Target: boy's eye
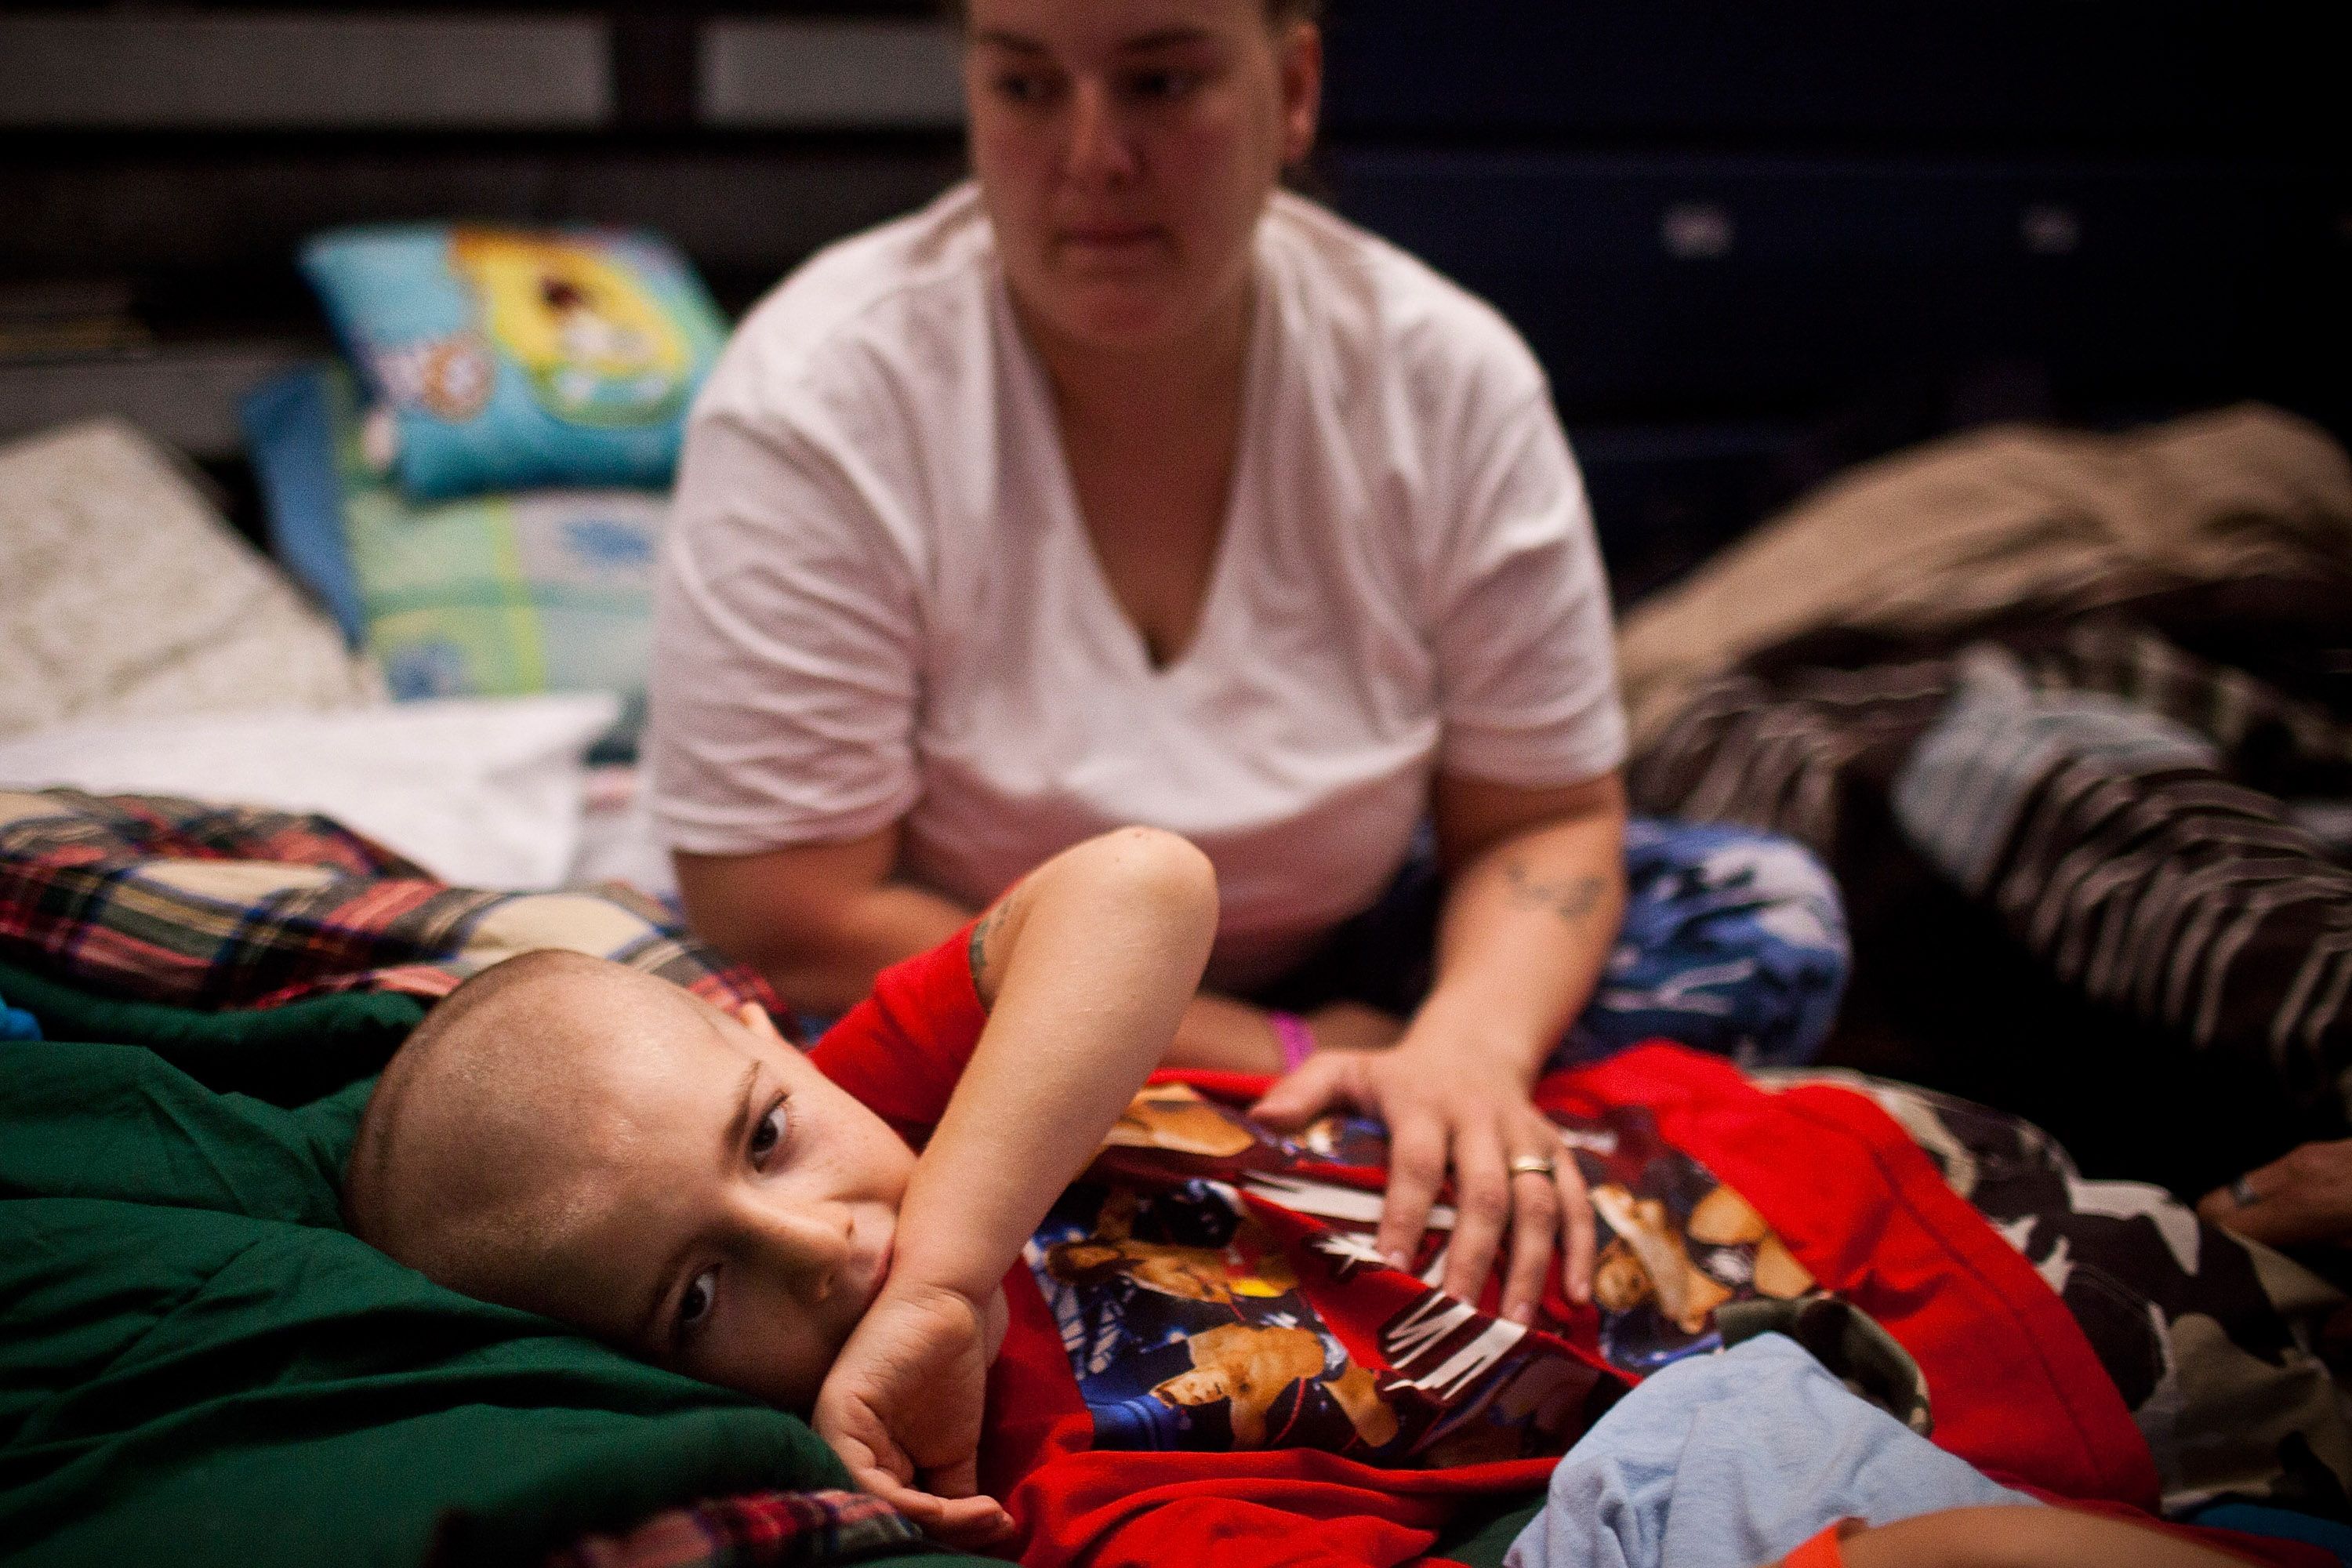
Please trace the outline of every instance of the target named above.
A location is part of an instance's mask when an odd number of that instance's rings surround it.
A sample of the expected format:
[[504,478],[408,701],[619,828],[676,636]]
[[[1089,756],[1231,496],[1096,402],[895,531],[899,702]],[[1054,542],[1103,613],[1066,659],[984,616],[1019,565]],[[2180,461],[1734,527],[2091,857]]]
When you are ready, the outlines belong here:
[[753,1129],[750,1140],[750,1153],[755,1164],[763,1163],[783,1142],[789,1129],[789,1118],[785,1101],[780,1100],[760,1121]]
[[718,1269],[714,1268],[703,1271],[691,1280],[681,1296],[676,1321],[677,1331],[682,1336],[698,1327],[708,1317],[715,1303]]

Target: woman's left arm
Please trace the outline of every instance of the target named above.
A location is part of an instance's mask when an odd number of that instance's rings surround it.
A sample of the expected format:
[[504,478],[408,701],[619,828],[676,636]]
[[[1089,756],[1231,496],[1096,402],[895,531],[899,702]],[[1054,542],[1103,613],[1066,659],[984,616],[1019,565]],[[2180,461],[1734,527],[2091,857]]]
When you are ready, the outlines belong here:
[[[1394,1047],[1381,1052],[1320,1052],[1253,1109],[1274,1126],[1299,1126],[1339,1102],[1381,1117],[1391,1131],[1391,1183],[1376,1245],[1392,1259],[1411,1258],[1449,1168],[1454,1175],[1456,1218],[1442,1286],[1458,1299],[1475,1300],[1509,1233],[1509,1252],[1501,1306],[1506,1316],[1530,1321],[1558,1244],[1566,1243],[1568,1294],[1580,1301],[1588,1294],[1594,1239],[1591,1210],[1577,1167],[1528,1095],[1545,1060],[1592,993],[1617,934],[1624,905],[1622,784],[1615,772],[1574,786],[1534,790],[1441,775],[1433,802],[1449,886],[1438,935],[1434,984]],[[1555,1164],[1551,1176],[1523,1167],[1539,1160]]]

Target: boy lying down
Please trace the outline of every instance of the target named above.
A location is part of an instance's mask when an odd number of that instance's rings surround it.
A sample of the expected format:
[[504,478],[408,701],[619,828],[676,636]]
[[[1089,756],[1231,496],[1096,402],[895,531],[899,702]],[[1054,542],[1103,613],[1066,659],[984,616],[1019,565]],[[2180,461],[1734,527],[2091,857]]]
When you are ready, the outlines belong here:
[[[1030,875],[947,950],[886,973],[869,1000],[803,1055],[752,1005],[735,1016],[655,977],[577,953],[530,952],[479,973],[437,1006],[394,1057],[367,1108],[347,1170],[345,1205],[356,1233],[446,1286],[565,1321],[646,1359],[812,1415],[856,1479],[944,1539],[984,1547],[1014,1534],[1013,1515],[979,1489],[985,1384],[1009,1326],[1004,1281],[1066,1189],[1093,1160],[1158,1062],[1198,984],[1217,921],[1208,861],[1179,837],[1134,828],[1079,845]],[[1848,1563],[2188,1565],[2236,1561],[2209,1545],[2130,1522],[2035,1504],[1854,1397],[1789,1341],[1765,1335],[1724,1356],[1682,1362],[1618,1402],[1555,1475],[1553,1504],[1513,1550],[1526,1564]],[[1112,1243],[1113,1263],[1182,1302],[1236,1319],[1192,1337],[1196,1371],[1154,1388],[1159,1405],[1225,1399],[1235,1446],[1279,1446],[1269,1420],[1297,1421],[1325,1352],[1308,1342],[1303,1365],[1279,1364],[1300,1330],[1241,1322],[1235,1285],[1177,1246]],[[1367,1447],[1401,1443],[1399,1410],[1454,1385],[1439,1377],[1388,1384],[1349,1372],[1322,1383]],[[1586,1418],[1615,1386],[1561,1342],[1539,1384]],[[974,1009],[967,1040],[919,1016],[935,1005]],[[1220,1335],[1250,1341],[1247,1363],[1213,1359],[1202,1347]],[[1386,1268],[1360,1247],[1333,1275]],[[1055,1247],[1073,1279],[1102,1262]]]

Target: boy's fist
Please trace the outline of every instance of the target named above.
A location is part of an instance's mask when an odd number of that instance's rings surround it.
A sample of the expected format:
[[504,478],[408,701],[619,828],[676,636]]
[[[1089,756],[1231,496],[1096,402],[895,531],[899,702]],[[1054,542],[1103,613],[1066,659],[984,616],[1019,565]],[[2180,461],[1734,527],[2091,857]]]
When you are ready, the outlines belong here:
[[1013,1529],[1011,1518],[994,1500],[977,1494],[976,1465],[987,1369],[1006,1326],[1006,1309],[1001,1289],[978,1303],[952,1289],[892,1283],[887,1285],[849,1338],[820,1391],[813,1415],[814,1426],[846,1466],[855,1483],[894,1505],[926,1531],[952,1545],[975,1549],[1001,1540]]

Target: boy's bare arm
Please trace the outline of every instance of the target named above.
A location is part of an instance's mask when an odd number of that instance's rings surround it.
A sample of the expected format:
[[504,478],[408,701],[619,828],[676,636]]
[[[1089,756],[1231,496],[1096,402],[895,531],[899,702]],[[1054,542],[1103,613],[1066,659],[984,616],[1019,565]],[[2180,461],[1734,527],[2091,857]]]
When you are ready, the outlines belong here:
[[1082,1168],[1165,1051],[1203,970],[1217,922],[1214,876],[1204,856],[1180,837],[1154,830],[1125,829],[1076,846],[1035,870],[982,918],[971,941],[975,977],[991,1016],[947,1110],[917,1165],[900,1208],[891,1266],[884,1289],[850,1339],[817,1401],[817,1425],[859,1480],[936,1533],[964,1544],[983,1544],[1010,1525],[992,1500],[974,1496],[983,1373],[1003,1328],[1000,1281],[1054,1200]]
[[1860,1529],[1843,1540],[1839,1550],[1846,1568],[2242,1568],[2244,1560],[2162,1531],[2062,1507],[1987,1506],[1942,1510],[1880,1527]]
[[1047,862],[983,915],[972,936],[973,970],[991,1020],[919,1163],[902,1209],[896,1270],[979,1298],[992,1290],[1053,1201],[1088,1161],[1163,1054],[1204,967],[1218,915],[1214,875],[1204,855],[1178,836],[1132,827],[1085,842]]

